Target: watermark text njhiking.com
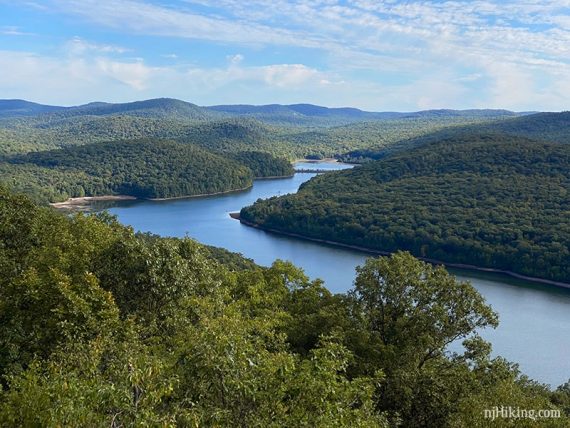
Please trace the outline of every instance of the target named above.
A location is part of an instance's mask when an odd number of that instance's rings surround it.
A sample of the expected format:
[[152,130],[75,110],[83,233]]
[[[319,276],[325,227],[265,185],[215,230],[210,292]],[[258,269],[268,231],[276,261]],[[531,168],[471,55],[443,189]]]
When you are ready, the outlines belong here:
[[557,409],[527,409],[518,407],[506,406],[493,406],[495,407],[483,410],[484,418],[493,420],[498,419],[529,419],[534,420],[556,418],[561,418],[561,411]]

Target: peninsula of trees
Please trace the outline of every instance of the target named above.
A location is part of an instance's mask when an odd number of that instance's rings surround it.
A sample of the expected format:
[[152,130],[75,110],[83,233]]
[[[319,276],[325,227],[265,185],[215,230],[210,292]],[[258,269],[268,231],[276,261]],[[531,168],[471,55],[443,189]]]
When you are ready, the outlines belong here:
[[425,144],[411,150],[398,152],[354,169],[319,176],[304,184],[298,193],[256,202],[253,206],[242,209],[241,218],[265,228],[389,252],[406,250],[417,256],[453,263],[461,263],[510,271],[525,275],[570,283],[570,145],[535,141],[503,134],[484,134],[478,133]]
[[25,193],[41,202],[56,202],[72,197],[111,195],[126,195],[141,198],[166,198],[210,194],[244,189],[251,186],[254,178],[270,176],[288,176],[293,174],[292,164],[283,159],[277,159],[267,153],[253,152],[237,152],[224,156],[193,145],[168,141],[142,140],[144,141],[110,142],[67,147],[63,149],[34,152],[6,157],[0,164],[1,181],[11,189]]

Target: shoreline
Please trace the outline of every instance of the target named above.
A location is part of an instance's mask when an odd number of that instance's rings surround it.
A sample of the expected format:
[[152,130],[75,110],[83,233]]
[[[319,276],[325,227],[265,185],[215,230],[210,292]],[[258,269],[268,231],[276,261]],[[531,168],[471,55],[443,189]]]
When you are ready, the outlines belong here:
[[78,207],[86,206],[93,202],[102,201],[111,201],[132,200],[136,200],[137,198],[133,196],[125,195],[103,195],[101,196],[93,196],[79,197],[69,198],[65,201],[61,202],[50,203],[49,205],[55,208],[62,209],[72,209]]
[[301,159],[296,159],[292,162],[293,164],[298,162],[311,163],[342,163],[342,162],[335,158],[331,158],[313,159],[308,159],[305,158]]
[[[506,275],[513,278],[546,285],[554,286],[561,289],[570,290],[570,283],[523,275],[511,271],[494,268],[488,268],[474,265],[459,263],[447,262],[425,257],[419,257],[413,256],[423,261],[436,265],[442,265],[447,267],[484,272]],[[257,224],[242,219],[239,212],[229,213],[231,218],[240,221],[241,224],[268,232],[301,239],[326,244],[337,247],[351,249],[375,255],[390,256],[392,252],[373,249],[319,238],[314,238],[291,232],[286,232],[271,228],[266,228]]]
[[186,199],[219,195],[224,194],[241,192],[249,189],[253,187],[253,184],[242,188],[225,191],[204,194],[188,195],[164,198],[140,198],[128,195],[106,195],[98,196],[78,197],[70,198],[65,201],[61,202],[50,203],[49,205],[57,209],[80,209],[89,206],[92,202],[107,201],[143,200],[152,201],[164,201],[182,199]]
[[156,201],[165,201],[183,199],[188,199],[195,198],[212,196],[232,193],[236,193],[244,191],[249,189],[253,187],[253,184],[242,188],[210,193],[203,194],[189,195],[172,197],[164,198],[140,198],[141,200]]

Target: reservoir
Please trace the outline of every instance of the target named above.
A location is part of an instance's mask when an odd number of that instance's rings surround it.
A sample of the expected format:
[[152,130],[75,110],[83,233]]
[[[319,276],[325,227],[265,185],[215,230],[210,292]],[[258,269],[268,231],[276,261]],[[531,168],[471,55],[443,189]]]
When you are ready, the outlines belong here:
[[[314,173],[296,173],[293,177],[268,180],[256,180],[252,188],[243,192],[206,197],[160,201],[128,201],[114,202],[109,209],[124,224],[130,225],[137,231],[150,232],[163,236],[183,237],[188,236],[200,242],[238,252],[262,265],[268,266],[277,258],[290,261],[302,268],[310,278],[321,278],[332,292],[339,293],[351,289],[355,274],[354,268],[361,263],[370,255],[356,251],[269,233],[243,225],[229,217],[229,212],[236,212],[259,199],[296,192],[300,185],[315,175]],[[480,334],[493,344],[493,354],[502,356],[512,362],[518,363],[522,372],[535,380],[555,387],[567,381],[570,377],[570,291],[511,278],[507,276],[473,271],[450,269],[459,279],[470,281],[499,315],[501,325],[495,330],[483,330]],[[340,169],[350,167],[342,164],[308,163],[297,163],[296,169]]]

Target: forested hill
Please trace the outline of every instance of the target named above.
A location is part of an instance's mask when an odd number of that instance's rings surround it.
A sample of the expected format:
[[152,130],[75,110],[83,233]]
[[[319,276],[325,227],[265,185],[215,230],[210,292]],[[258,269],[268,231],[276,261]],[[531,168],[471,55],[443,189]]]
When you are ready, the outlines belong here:
[[371,112],[349,107],[331,108],[310,104],[302,104],[282,105],[278,104],[264,105],[222,105],[206,107],[171,98],[159,98],[147,100],[123,103],[94,102],[78,106],[66,107],[44,105],[22,100],[0,100],[0,118],[41,115],[53,119],[76,116],[98,116],[121,115],[174,119],[179,120],[212,120],[233,117],[243,117],[254,118],[269,123],[283,125],[320,126],[335,126],[359,121],[397,119],[416,117],[482,117],[493,118],[514,116],[518,115],[512,111],[487,109],[477,110],[431,110],[405,113],[397,112]]
[[316,177],[302,187],[298,194],[262,201],[241,210],[243,219],[265,227],[385,251],[408,250],[416,255],[454,263],[461,263],[513,271],[522,274],[570,283],[570,145],[537,142],[518,137],[499,136],[492,134],[428,144],[408,152],[402,152],[351,170]]
[[143,198],[163,198],[215,193],[246,188],[252,184],[253,172],[245,165],[192,145],[182,144],[174,142],[145,140],[145,141],[100,143],[42,152],[35,152],[9,158],[0,163],[1,182],[16,190],[26,193],[40,201],[62,200],[68,197],[122,194]]
[[330,157],[354,150],[386,148],[402,140],[419,137],[445,128],[507,120],[518,114],[502,110],[434,110],[406,113],[384,112],[367,112],[352,108],[328,108],[309,104],[252,106],[247,105],[204,107],[174,99],[163,98],[118,104],[96,102],[74,107],[47,106],[19,100],[0,100],[0,154],[9,154],[56,149],[69,146],[102,142],[151,138],[175,140],[199,145],[208,149],[227,152],[250,151],[261,151],[289,159],[295,159],[307,156]]
[[65,107],[52,106],[40,104],[18,99],[5,99],[0,101],[0,118],[9,117],[14,117],[31,116],[40,114],[49,113],[65,110]]
[[163,118],[179,120],[204,120],[217,119],[225,115],[217,113],[191,103],[185,102],[180,100],[167,98],[149,99],[148,100],[114,104],[112,103],[92,103],[76,107],[71,107],[65,110],[65,113],[58,113],[58,116],[71,116],[92,115],[97,116],[124,115],[140,117]]
[[341,160],[356,162],[381,159],[394,152],[409,150],[415,147],[444,140],[469,140],[480,135],[496,134],[495,138],[499,138],[503,135],[521,137],[542,141],[570,144],[570,112],[562,112],[558,113],[538,113],[487,123],[470,124],[448,127],[408,138],[404,138],[394,144],[389,145],[381,144],[360,150],[355,150],[339,156]]
[[482,128],[493,131],[540,140],[564,143],[570,143],[570,111],[556,113],[539,113],[526,116],[509,119],[499,123],[487,124]]
[[100,116],[123,115],[138,117],[164,118],[182,120],[196,120],[217,119],[227,115],[201,107],[194,104],[175,99],[165,98],[154,99],[124,103],[116,103],[94,102],[79,106],[65,107],[44,105],[21,100],[0,100],[0,118],[27,116],[37,116],[42,120],[54,120],[77,116]]
[[[164,238],[135,233],[106,214],[64,216],[50,209],[37,207],[24,197],[12,195],[0,186],[0,427],[78,426],[83,427],[153,426],[268,427],[410,428],[488,426],[483,411],[501,403],[526,409],[551,409],[560,412],[560,417],[547,420],[549,428],[568,427],[570,407],[570,383],[552,390],[521,375],[516,366],[499,357],[491,357],[491,346],[475,333],[483,327],[497,327],[497,316],[471,284],[459,281],[440,268],[434,268],[405,253],[369,261],[358,269],[353,291],[345,295],[332,295],[319,280],[310,282],[300,269],[278,260],[268,269],[241,260],[239,255],[208,249],[189,239]],[[447,344],[460,338],[466,348],[453,356],[445,352]]]

